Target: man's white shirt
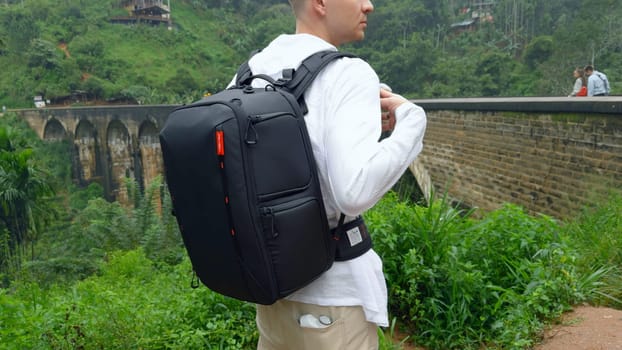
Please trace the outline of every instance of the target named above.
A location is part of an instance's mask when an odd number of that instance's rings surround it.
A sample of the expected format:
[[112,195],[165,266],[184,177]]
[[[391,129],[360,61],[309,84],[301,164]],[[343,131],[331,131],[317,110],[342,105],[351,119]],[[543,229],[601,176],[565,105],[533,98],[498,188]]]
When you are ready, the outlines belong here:
[[[410,102],[402,104],[396,111],[396,126],[391,136],[379,142],[381,131],[379,80],[373,69],[360,58],[341,58],[329,64],[316,78],[304,95],[309,112],[305,118],[318,170],[321,187],[330,227],[336,227],[341,212],[345,214],[347,222],[372,207],[397,181],[422,150],[426,119],[423,109]],[[288,296],[289,300],[326,306],[347,306],[362,305],[367,320],[384,327],[388,326],[387,293],[380,257],[371,250],[352,260],[334,263],[332,267],[309,285]],[[264,49],[250,59],[249,66],[254,74],[266,74],[275,79],[281,78],[283,69],[297,68],[304,59],[316,52],[324,50],[337,50],[334,46],[319,38],[308,34],[280,35]],[[253,87],[261,87],[267,84],[263,79],[254,79]]]

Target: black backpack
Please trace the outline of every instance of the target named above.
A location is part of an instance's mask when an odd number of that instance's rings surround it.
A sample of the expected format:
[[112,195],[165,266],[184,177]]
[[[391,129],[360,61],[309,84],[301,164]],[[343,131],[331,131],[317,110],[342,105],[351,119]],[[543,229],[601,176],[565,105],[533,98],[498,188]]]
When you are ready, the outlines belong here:
[[[169,116],[160,133],[166,180],[172,199],[173,207],[187,251],[195,272],[201,282],[214,291],[242,300],[263,304],[270,304],[308,284],[330,268],[335,258],[345,260],[362,254],[372,246],[369,236],[360,221],[343,225],[343,214],[339,223],[340,230],[329,230],[314,159],[303,116],[306,112],[302,94],[323,67],[336,58],[352,55],[333,51],[322,51],[307,58],[297,70],[283,70],[284,78],[276,82],[264,75],[252,75],[247,62],[239,68],[235,86],[191,104],[177,108]],[[358,238],[336,253],[337,248],[344,245],[341,233],[354,227],[361,234],[362,243]],[[251,82],[258,77],[270,83],[264,88],[251,88]]]

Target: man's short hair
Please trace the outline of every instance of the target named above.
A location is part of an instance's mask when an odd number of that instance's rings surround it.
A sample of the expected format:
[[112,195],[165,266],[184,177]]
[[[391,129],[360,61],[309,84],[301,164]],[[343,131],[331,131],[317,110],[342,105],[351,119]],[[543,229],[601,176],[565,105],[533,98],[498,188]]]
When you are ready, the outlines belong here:
[[298,14],[301,9],[303,8],[304,4],[307,0],[288,0],[291,6],[294,13],[294,14]]
[[590,71],[590,72],[594,70],[594,67],[591,65],[586,65],[584,69],[584,71]]

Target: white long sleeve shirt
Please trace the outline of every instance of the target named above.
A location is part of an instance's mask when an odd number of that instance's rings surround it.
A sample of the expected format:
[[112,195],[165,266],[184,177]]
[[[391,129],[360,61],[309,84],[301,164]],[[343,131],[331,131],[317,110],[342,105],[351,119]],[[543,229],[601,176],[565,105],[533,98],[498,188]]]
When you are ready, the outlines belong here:
[[580,91],[582,86],[583,86],[583,83],[581,78],[577,78],[575,81],[572,92],[571,93],[569,96],[569,97],[576,96],[579,92]]
[[598,71],[594,70],[588,78],[587,87],[588,92],[588,96],[594,96],[603,94],[608,95],[610,91],[609,83],[607,77],[602,73]]
[[[364,61],[358,58],[341,58],[328,65],[316,78],[304,96],[309,111],[305,118],[318,170],[321,187],[330,227],[336,227],[341,212],[347,216],[346,222],[370,208],[393,186],[420,152],[426,125],[426,117],[423,109],[410,102],[402,104],[396,111],[396,124],[391,136],[378,142],[381,132],[379,80],[373,69]],[[368,321],[388,327],[387,294],[381,259],[371,250],[356,259],[340,262],[335,262],[331,268],[309,285],[287,297],[289,300],[326,306],[347,306],[362,305]],[[306,34],[280,35],[263,50],[250,60],[249,64],[253,74],[266,74],[275,79],[281,78],[283,69],[297,68],[304,59],[315,52],[336,48],[320,38]],[[256,78],[252,84],[256,87],[262,87],[267,82]]]

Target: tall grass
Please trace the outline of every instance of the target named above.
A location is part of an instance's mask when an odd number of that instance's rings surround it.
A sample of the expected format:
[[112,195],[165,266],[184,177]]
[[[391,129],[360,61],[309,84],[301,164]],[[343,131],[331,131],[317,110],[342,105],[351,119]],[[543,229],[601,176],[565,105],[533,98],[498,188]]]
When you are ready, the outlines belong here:
[[[590,226],[580,221],[574,225],[566,225],[546,216],[530,216],[522,208],[509,204],[476,220],[467,212],[451,208],[445,199],[433,201],[428,207],[414,206],[400,200],[393,194],[389,194],[371,211],[367,213],[366,218],[374,239],[375,248],[383,258],[390,291],[390,309],[410,333],[414,342],[432,349],[477,349],[482,348],[525,349],[535,343],[544,323],[555,318],[578,302],[599,300],[603,295],[610,295],[611,278],[620,274],[612,266],[613,261],[583,261],[586,250],[579,249],[570,228]],[[585,220],[603,220],[611,225],[616,215],[613,208],[594,219],[593,213],[587,215]],[[603,247],[610,246],[615,240],[609,237],[592,235],[590,239],[600,240]],[[622,207],[617,203],[618,213]]]
[[69,286],[56,286],[44,289],[33,283],[15,285],[12,292],[0,290],[0,349],[243,349],[251,349],[256,342],[256,333],[254,325],[254,306],[221,296],[204,288],[194,289],[189,287],[191,266],[187,260],[173,267],[156,267],[141,250],[110,254],[100,273]]
[[585,208],[581,214],[567,225],[565,233],[570,243],[578,251],[577,267],[583,274],[589,276],[591,272],[599,272],[603,277],[601,282],[593,282],[601,284],[597,293],[598,297],[593,302],[599,304],[617,307],[622,307],[622,192],[612,191],[606,200],[601,201],[596,205]]
[[[470,212],[454,209],[443,199],[433,201],[428,207],[414,205],[392,192],[365,215],[377,252],[382,256],[390,295],[390,314],[394,320],[389,330],[379,332],[381,349],[398,350],[403,344],[392,342],[398,325],[405,341],[431,349],[528,349],[536,343],[544,325],[579,302],[591,302],[619,306],[620,256],[619,228],[622,200],[616,195],[600,206],[588,209],[574,221],[565,224],[545,216],[529,216],[522,208],[509,204],[496,211],[473,218]],[[205,288],[191,289],[191,267],[181,247],[171,218],[166,215],[158,219],[148,192],[133,210],[123,210],[115,204],[91,199],[67,228],[63,241],[52,246],[53,237],[48,237],[50,255],[41,255],[39,265],[29,265],[13,279],[9,289],[0,289],[0,349],[139,349],[253,349],[257,339],[253,305],[221,296]],[[59,251],[65,251],[65,261],[52,259]],[[60,278],[62,274],[75,274],[74,278]],[[72,260],[80,270],[70,270]]]

